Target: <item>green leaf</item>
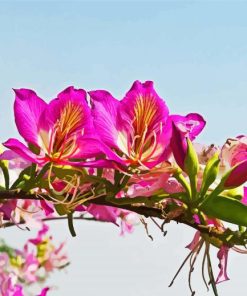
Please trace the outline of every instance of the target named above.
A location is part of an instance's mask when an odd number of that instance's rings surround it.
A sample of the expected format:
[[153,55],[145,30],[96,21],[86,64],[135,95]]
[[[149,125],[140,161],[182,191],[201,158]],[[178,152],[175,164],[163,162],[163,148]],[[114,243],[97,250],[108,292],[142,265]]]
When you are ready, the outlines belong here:
[[32,144],[33,143],[28,143],[28,147],[34,154],[39,155],[41,150],[41,148],[36,145]]
[[57,178],[62,179],[63,179],[69,176],[80,175],[87,174],[81,169],[73,168],[69,166],[53,166],[52,169],[53,173],[55,174]]
[[8,161],[4,160],[1,160],[0,162],[0,166],[2,170],[5,181],[5,187],[7,191],[9,188],[9,183],[10,181],[8,169]]
[[194,178],[197,174],[199,169],[199,163],[197,154],[190,139],[187,138],[187,145],[188,145],[186,158],[185,159],[185,166],[184,164],[185,171],[188,175],[190,178]]
[[188,175],[190,180],[191,194],[192,199],[196,199],[197,197],[197,176],[199,169],[199,163],[197,154],[194,148],[192,143],[188,137],[187,139],[187,154],[185,159],[184,168],[185,171]]
[[219,155],[218,153],[215,153],[212,158],[208,161],[206,166],[204,170],[203,176],[203,180],[200,193],[200,196],[203,198],[211,184],[216,180],[219,170],[219,166],[220,162]]
[[68,209],[62,204],[55,204],[54,206],[56,210],[56,211],[60,217],[61,216],[68,214]]
[[239,201],[233,198],[224,196],[219,196],[221,195],[216,196],[212,195],[207,201],[202,204],[199,208],[202,211],[207,215],[213,218],[217,218],[240,226],[247,226],[247,206],[246,206]]

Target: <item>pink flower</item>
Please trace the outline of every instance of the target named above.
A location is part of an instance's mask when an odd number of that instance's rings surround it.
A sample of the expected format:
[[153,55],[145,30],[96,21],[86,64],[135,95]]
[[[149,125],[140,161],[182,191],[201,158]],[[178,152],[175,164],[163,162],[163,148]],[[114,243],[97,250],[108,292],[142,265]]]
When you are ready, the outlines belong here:
[[165,128],[168,117],[168,109],[164,101],[158,96],[153,87],[153,83],[150,81],[143,83],[136,81],[121,101],[116,100],[109,92],[101,90],[93,91],[89,92],[92,101],[93,109],[94,122],[96,129],[99,134],[101,139],[112,149],[112,154],[108,154],[109,158],[127,166],[139,166],[143,168],[151,168],[166,158],[168,152],[169,136]]
[[24,139],[28,145],[28,147],[16,139],[10,138],[4,145],[28,161],[42,165],[48,162],[53,162],[59,164],[71,164],[71,159],[75,158],[84,160],[90,157],[95,157],[100,151],[100,142],[93,136],[95,133],[93,129],[91,118],[91,111],[86,100],[86,92],[81,89],[76,90],[72,87],[69,87],[61,92],[56,99],[53,100],[48,104],[38,97],[34,91],[26,89],[15,90],[16,95],[14,107],[16,125],[20,134]]

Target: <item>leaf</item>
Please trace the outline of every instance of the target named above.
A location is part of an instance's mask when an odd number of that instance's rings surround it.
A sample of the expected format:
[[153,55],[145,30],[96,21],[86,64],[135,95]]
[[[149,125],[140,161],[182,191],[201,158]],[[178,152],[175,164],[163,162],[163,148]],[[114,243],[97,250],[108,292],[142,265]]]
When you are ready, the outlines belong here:
[[63,166],[59,167],[57,166],[53,166],[52,169],[53,173],[55,174],[57,178],[62,179],[63,179],[69,176],[80,175],[87,174],[84,171],[76,168],[73,168],[69,166]]
[[224,196],[218,196],[211,196],[207,201],[202,204],[201,203],[200,210],[202,211],[207,215],[213,218],[217,218],[240,226],[247,226],[247,206],[246,206],[239,201],[233,198]]
[[191,141],[187,138],[187,154],[185,160],[185,171],[192,180],[197,174],[199,169],[199,164],[197,154],[195,150]]
[[60,217],[61,216],[68,214],[68,209],[62,204],[55,204],[54,206],[56,210],[56,211]]
[[215,153],[212,158],[208,161],[206,166],[204,170],[203,176],[203,180],[200,193],[201,197],[203,198],[211,184],[215,181],[218,174],[220,161],[218,153]]

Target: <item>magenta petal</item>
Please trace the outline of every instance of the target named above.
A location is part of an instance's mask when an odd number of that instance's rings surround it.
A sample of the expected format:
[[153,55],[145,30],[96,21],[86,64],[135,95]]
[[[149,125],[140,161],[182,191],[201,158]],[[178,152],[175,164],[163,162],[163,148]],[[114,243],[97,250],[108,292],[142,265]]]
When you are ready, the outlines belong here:
[[[65,90],[58,94],[57,98],[53,99],[47,106],[45,111],[40,118],[38,125],[38,129],[47,131],[53,128],[56,122],[62,121],[61,120],[62,113],[67,120],[69,120],[71,116],[80,116],[76,118],[77,123],[75,124],[75,128],[71,132],[75,133],[76,132],[85,132],[87,129],[84,128],[85,126],[91,118],[91,112],[89,107],[86,101],[86,92],[82,89],[76,89],[72,86],[65,89]],[[78,114],[76,110],[80,110],[80,114]],[[69,123],[67,121],[67,126]]]
[[217,256],[220,262],[219,265],[220,271],[216,280],[216,284],[217,284],[224,281],[229,280],[229,278],[227,274],[227,266],[228,256],[229,248],[225,246],[221,246],[220,250],[218,251]]
[[12,138],[3,143],[4,146],[13,151],[23,158],[33,163],[39,163],[39,162],[36,155],[29,150],[25,145],[18,140],[13,138]]
[[10,169],[14,169],[18,168],[23,169],[30,165],[31,163],[28,161],[20,157],[18,154],[11,150],[6,150],[1,154],[0,155],[0,160],[9,160],[9,167]]
[[226,180],[224,184],[225,189],[226,188],[237,187],[243,184],[247,181],[247,160],[244,161],[235,166]]
[[190,244],[189,244],[185,247],[191,250],[193,250],[199,242],[200,240],[201,235],[200,231],[196,231],[195,235],[194,235],[193,239]]
[[48,292],[50,289],[49,287],[45,287],[45,289],[44,287],[39,295],[36,296],[46,296]]
[[53,212],[54,214],[54,209],[48,204],[49,203],[44,200],[41,200],[40,203],[41,207],[44,211],[46,216],[48,216],[52,214]]
[[243,197],[241,201],[244,205],[247,205],[247,187],[244,187],[244,192]]
[[195,113],[191,113],[185,116],[177,115],[171,115],[170,118],[176,125],[180,130],[189,136],[190,140],[194,140],[196,137],[202,130],[205,126],[206,122],[203,117],[199,114]]
[[38,97],[34,91],[26,89],[15,90],[16,96],[14,106],[15,120],[17,128],[20,134],[27,142],[38,145],[37,130],[37,126],[40,117],[42,113],[46,107],[46,103],[42,99]]
[[[146,133],[146,137],[151,136],[155,133],[158,139],[162,133],[163,128],[168,118],[169,111],[164,100],[157,94],[153,86],[153,81],[147,81],[143,83],[139,81],[135,81],[130,90],[126,94],[120,105],[121,107],[118,113],[118,130],[124,129],[131,137],[140,136]],[[134,135],[131,134],[134,132]]]
[[111,222],[117,225],[116,220],[117,222],[118,214],[118,209],[113,207],[108,206],[94,205],[91,204],[87,209],[88,213],[89,213],[94,216],[97,220],[109,222]]
[[100,137],[104,143],[110,147],[117,148],[117,128],[116,130],[117,112],[119,103],[109,92],[102,90],[98,90],[96,91],[90,91],[89,94],[91,98],[92,106],[92,114],[94,118],[94,124],[97,132]]
[[[15,290],[12,295],[15,296],[24,296],[23,291],[23,287],[19,285],[15,285]],[[9,293],[8,295],[10,295]]]
[[187,143],[186,138],[185,136],[177,126],[173,123],[172,124],[172,133],[171,146],[174,157],[177,163],[182,170],[184,170],[185,161],[187,153]]

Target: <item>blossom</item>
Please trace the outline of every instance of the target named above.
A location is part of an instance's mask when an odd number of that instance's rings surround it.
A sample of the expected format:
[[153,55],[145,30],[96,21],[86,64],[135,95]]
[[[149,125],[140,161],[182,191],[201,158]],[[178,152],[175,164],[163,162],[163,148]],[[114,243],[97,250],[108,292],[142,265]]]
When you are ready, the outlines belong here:
[[108,156],[122,164],[133,166],[140,166],[143,168],[151,168],[166,158],[168,145],[168,135],[164,127],[167,121],[169,112],[165,102],[158,96],[153,87],[153,83],[150,81],[143,83],[136,81],[121,101],[116,100],[109,92],[102,90],[93,91],[89,92],[92,102],[92,113],[94,117],[94,122],[96,129],[102,139],[115,153]]
[[16,139],[12,138],[5,142],[3,145],[13,151],[28,161],[42,165],[48,162],[53,162],[57,164],[71,164],[70,160],[74,158],[79,159],[85,159],[97,155],[100,151],[100,145],[98,140],[93,137],[94,133],[91,117],[91,112],[86,100],[86,92],[82,89],[74,89],[74,87],[69,87],[63,91],[54,99],[48,104],[38,96],[34,91],[27,89],[23,89],[15,90],[16,96],[14,106],[15,120],[17,128],[20,134],[24,139],[28,145],[28,147]]
[[[62,243],[57,247],[52,243],[52,238],[48,233],[49,227],[44,224],[42,228],[34,239],[28,240],[22,249],[14,249],[8,246],[3,242],[0,243],[1,252],[0,257],[0,294],[6,296],[24,296],[24,291],[26,296],[28,286],[40,281],[42,284],[51,271],[62,268],[68,264],[68,259],[64,251],[64,243]],[[40,291],[39,296],[46,296],[51,287],[45,287]]]

